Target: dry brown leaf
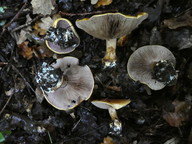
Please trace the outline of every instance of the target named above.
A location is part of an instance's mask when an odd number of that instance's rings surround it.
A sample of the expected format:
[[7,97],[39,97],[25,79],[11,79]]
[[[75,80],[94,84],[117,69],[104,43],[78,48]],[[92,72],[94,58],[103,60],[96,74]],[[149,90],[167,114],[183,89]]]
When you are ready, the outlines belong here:
[[52,14],[51,13],[53,9],[54,11],[54,7],[51,0],[32,0],[31,2],[33,10],[33,14],[40,14],[44,15],[44,16]]
[[103,143],[100,144],[116,144],[110,136],[108,136],[104,138]]
[[28,45],[29,42],[26,41],[18,45],[19,50],[19,54],[23,56],[25,58],[29,60],[30,59],[33,57],[33,49],[30,47]]
[[184,14],[178,17],[169,19],[163,21],[164,25],[170,29],[176,29],[180,27],[183,27],[188,26],[192,27],[192,11],[188,11],[190,12],[187,12]]
[[163,117],[165,120],[170,126],[177,127],[181,126],[183,122],[188,120],[190,113],[191,109],[191,105],[190,105],[187,103],[183,101],[175,101],[171,104],[173,104],[175,108],[175,111],[173,112],[165,112],[163,115]]
[[114,1],[112,0],[98,0],[98,1],[95,6],[97,8],[101,6],[109,5]]
[[44,45],[41,45],[37,47],[35,45],[33,50],[35,51],[33,51],[36,57],[42,59],[46,57],[52,57],[54,53],[50,50]]
[[34,26],[32,27],[36,30],[34,32],[37,36],[38,34],[41,35],[45,35],[47,31],[52,25],[53,21],[57,19],[58,18],[60,18],[60,15],[56,14],[55,16],[54,14],[52,19],[50,16],[43,18],[41,18],[41,20],[36,22]]

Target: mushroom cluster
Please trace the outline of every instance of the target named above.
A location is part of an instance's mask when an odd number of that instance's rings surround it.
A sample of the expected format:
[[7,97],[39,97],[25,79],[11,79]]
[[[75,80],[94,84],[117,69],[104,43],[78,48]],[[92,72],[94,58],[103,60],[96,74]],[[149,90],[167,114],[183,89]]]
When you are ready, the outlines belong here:
[[85,100],[88,100],[92,93],[94,85],[94,81],[92,73],[90,69],[87,65],[83,66],[79,66],[79,61],[77,58],[71,57],[66,57],[58,59],[57,59],[55,63],[51,64],[50,66],[46,64],[43,64],[41,69],[37,72],[37,74],[35,78],[37,84],[42,91],[45,98],[51,105],[60,110],[66,110],[71,109],[75,107]]

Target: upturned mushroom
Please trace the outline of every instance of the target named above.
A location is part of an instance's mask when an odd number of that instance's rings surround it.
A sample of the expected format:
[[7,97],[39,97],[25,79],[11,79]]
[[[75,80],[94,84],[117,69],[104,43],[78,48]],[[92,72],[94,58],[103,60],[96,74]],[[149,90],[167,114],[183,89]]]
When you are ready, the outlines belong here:
[[116,39],[128,34],[129,34],[144,20],[148,17],[148,14],[146,13],[141,13],[135,16],[124,15],[120,13],[107,13],[105,14],[95,15],[90,18],[86,18],[82,19],[76,21],[76,26],[94,37],[104,40],[106,40],[106,53],[102,61],[105,65],[107,67],[111,67],[116,65],[116,59],[117,61],[116,52]]
[[174,56],[170,50],[162,46],[158,45],[147,45],[149,46],[144,46],[139,48],[135,51],[133,53],[129,58],[127,66],[128,74],[133,80],[138,81],[146,85],[153,90],[159,90],[163,88],[167,85],[171,85],[175,84],[176,81],[178,76],[176,70],[175,71],[176,60]]
[[110,118],[111,116],[112,122],[110,123],[110,127],[112,131],[111,133],[117,135],[119,135],[121,133],[122,129],[122,124],[117,115],[117,114],[116,110],[121,109],[121,108],[126,106],[127,105],[131,102],[129,99],[103,99],[101,100],[94,100],[93,99],[92,104],[99,108],[103,109],[107,109],[109,112]]
[[80,43],[80,39],[71,22],[68,20],[64,18],[57,18],[53,23],[52,27],[49,28],[45,37],[45,42],[48,48],[52,51],[58,54],[64,54],[72,52]]
[[37,72],[35,79],[38,85],[42,91],[45,98],[52,106],[60,110],[65,110],[72,109],[78,105],[84,100],[88,100],[92,93],[94,85],[94,81],[92,73],[90,69],[87,65],[83,66],[79,66],[79,61],[77,58],[71,57],[63,57],[65,58],[58,59],[57,58],[56,63],[51,64],[50,66],[46,64],[43,64],[42,68]]

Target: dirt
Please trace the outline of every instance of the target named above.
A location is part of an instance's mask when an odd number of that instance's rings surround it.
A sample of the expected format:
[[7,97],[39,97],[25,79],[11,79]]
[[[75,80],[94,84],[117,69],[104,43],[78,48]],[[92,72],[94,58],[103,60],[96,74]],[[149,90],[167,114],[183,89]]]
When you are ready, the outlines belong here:
[[[109,142],[105,144],[162,144],[175,137],[174,143],[183,144],[191,144],[192,135],[190,134],[191,128],[191,109],[183,111],[176,111],[176,106],[172,103],[175,101],[181,101],[187,103],[191,108],[192,96],[192,48],[191,39],[192,31],[190,26],[186,26],[175,29],[171,29],[166,26],[163,21],[174,17],[178,17],[188,11],[191,11],[192,5],[192,0],[150,0],[114,0],[111,5],[95,8],[89,1],[81,2],[78,0],[56,0],[57,9],[55,13],[62,11],[68,14],[61,16],[68,19],[73,23],[81,41],[80,45],[74,52],[60,56],[72,55],[80,59],[80,65],[87,65],[91,68],[95,82],[95,86],[91,98],[87,101],[82,102],[79,106],[69,111],[60,111],[50,105],[46,100],[40,101],[35,94],[36,85],[34,81],[35,75],[40,64],[44,61],[50,63],[54,61],[53,57],[45,58],[39,58],[33,55],[29,60],[20,55],[18,46],[11,32],[13,29],[25,24],[27,13],[33,18],[37,16],[32,13],[30,2],[29,0],[27,4],[28,11],[23,13],[8,26],[3,33],[5,27],[1,26],[0,49],[0,132],[6,131],[10,131],[10,134],[4,134],[5,139],[4,143],[10,144],[38,144],[42,143],[65,144],[98,144],[102,143],[105,137],[109,136],[113,139],[113,143]],[[117,47],[117,66],[112,68],[104,68],[102,64],[101,60],[105,53],[105,41],[93,37],[89,35],[75,26],[75,20],[93,15],[97,11],[106,11],[119,12],[134,15],[140,12],[147,12],[150,16],[144,21],[129,36],[123,47]],[[144,85],[129,78],[127,71],[127,62],[129,57],[135,49],[145,45],[151,45],[156,44],[165,46],[173,53],[176,58],[176,69],[178,73],[178,79],[175,85],[165,87],[164,89],[156,91],[151,91],[152,95],[148,95]],[[118,116],[122,123],[123,129],[121,135],[111,135],[109,127],[111,120],[108,111],[96,107],[91,104],[91,100],[104,98],[113,99],[130,99],[131,103],[125,107],[117,111]],[[10,22],[26,1],[5,0],[0,2],[1,6],[13,7],[8,9],[6,15],[0,13],[0,19]],[[163,115],[168,112],[180,114],[178,119],[171,120],[171,122],[184,119],[179,126],[173,126],[163,118]],[[29,41],[29,47],[35,46],[34,41]],[[88,15],[82,13],[92,13]]]

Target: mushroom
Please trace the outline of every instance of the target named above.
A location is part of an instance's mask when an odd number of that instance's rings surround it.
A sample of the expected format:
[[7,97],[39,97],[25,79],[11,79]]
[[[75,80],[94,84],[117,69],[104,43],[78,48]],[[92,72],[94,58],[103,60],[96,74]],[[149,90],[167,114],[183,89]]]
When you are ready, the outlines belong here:
[[48,48],[52,51],[58,54],[64,54],[72,52],[80,43],[80,39],[73,26],[71,22],[68,20],[64,18],[57,18],[53,23],[52,27],[49,28],[45,37],[45,42]]
[[122,129],[122,125],[117,115],[116,110],[120,109],[125,106],[129,104],[131,101],[128,99],[104,99],[100,100],[94,100],[93,99],[92,104],[99,108],[103,109],[107,109],[109,112],[109,114],[112,120],[112,123],[110,123],[110,127],[112,130],[113,131],[112,134],[116,134],[117,135],[121,133]]
[[171,51],[164,47],[159,45],[147,45],[149,46],[144,46],[137,49],[130,57],[128,61],[127,67],[128,73],[130,77],[131,78],[136,81],[140,81],[141,83],[145,84],[150,88],[153,90],[159,90],[163,88],[167,85],[171,85],[175,84],[176,81],[178,76],[176,71],[175,68],[176,60],[174,56]]
[[104,40],[106,40],[106,53],[102,61],[105,65],[105,67],[112,67],[116,65],[116,59],[117,61],[116,54],[116,39],[128,34],[130,34],[142,21],[148,17],[148,14],[146,13],[141,13],[135,16],[124,15],[120,13],[107,13],[105,14],[95,15],[90,18],[86,18],[79,20],[76,21],[76,26],[91,35],[97,38]]
[[[56,63],[51,64],[48,68],[46,67],[39,71],[36,76],[35,79],[39,86],[42,90],[45,98],[52,106],[60,110],[67,110],[72,109],[78,105],[84,100],[88,100],[92,93],[94,85],[94,81],[93,76],[90,69],[87,65],[83,66],[79,66],[79,61],[77,58],[71,57],[65,57],[56,60]],[[60,71],[61,72],[53,73],[53,69],[56,71]],[[49,86],[49,89],[44,87]],[[49,74],[44,74],[46,73],[51,73]],[[54,86],[53,84],[54,81]]]

